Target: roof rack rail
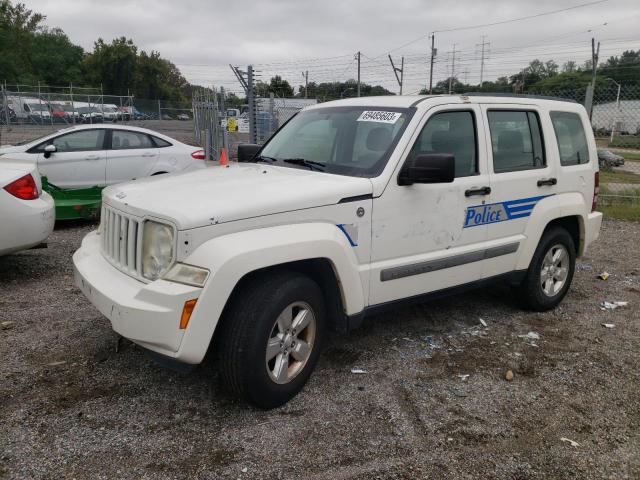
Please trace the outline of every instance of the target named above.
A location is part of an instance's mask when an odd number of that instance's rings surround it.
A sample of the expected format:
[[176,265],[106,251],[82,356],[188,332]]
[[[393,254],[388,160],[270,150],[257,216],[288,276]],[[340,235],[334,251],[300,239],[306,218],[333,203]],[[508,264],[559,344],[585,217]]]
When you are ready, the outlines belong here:
[[508,97],[523,98],[538,99],[560,101],[572,103],[578,103],[576,100],[559,97],[551,96],[540,95],[530,94],[519,94],[503,92],[466,92],[460,95],[469,96],[475,96],[498,97]]

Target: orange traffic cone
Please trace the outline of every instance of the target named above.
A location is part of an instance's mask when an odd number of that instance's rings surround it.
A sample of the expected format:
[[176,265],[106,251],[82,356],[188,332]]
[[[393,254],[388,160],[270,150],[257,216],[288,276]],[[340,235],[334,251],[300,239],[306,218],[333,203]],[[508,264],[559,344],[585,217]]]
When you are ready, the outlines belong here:
[[228,161],[225,148],[222,148],[221,151],[219,162],[220,166],[224,166],[228,165]]

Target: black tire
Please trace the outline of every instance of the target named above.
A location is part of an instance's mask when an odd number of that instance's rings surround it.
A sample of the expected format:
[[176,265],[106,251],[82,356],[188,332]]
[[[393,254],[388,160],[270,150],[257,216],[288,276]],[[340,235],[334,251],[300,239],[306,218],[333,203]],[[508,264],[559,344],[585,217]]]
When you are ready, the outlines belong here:
[[[563,299],[568,291],[575,271],[576,249],[573,238],[563,227],[552,227],[544,232],[532,259],[524,280],[516,289],[518,299],[523,307],[535,311],[545,311],[555,308]],[[542,284],[542,274],[544,258],[550,250],[559,245],[563,246],[568,254],[567,276],[561,288],[551,296],[545,293]]]
[[[326,317],[323,293],[317,283],[305,275],[292,271],[276,271],[249,280],[234,297],[225,311],[219,347],[221,356],[220,360],[221,378],[226,387],[231,393],[260,408],[268,409],[282,405],[295,396],[304,386],[311,374],[318,360],[324,339],[326,328]],[[278,316],[291,305],[301,301],[310,307],[315,318],[315,332],[311,350],[306,361],[295,376],[287,383],[277,383],[270,376],[266,359],[267,343],[272,336]]]

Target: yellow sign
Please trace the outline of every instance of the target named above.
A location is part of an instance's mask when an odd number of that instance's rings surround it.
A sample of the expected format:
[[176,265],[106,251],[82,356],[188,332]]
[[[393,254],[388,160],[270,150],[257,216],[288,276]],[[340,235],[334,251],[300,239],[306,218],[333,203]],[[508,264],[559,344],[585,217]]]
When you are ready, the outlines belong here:
[[227,129],[229,132],[233,132],[237,131],[237,121],[235,118],[231,118],[231,117],[227,119]]

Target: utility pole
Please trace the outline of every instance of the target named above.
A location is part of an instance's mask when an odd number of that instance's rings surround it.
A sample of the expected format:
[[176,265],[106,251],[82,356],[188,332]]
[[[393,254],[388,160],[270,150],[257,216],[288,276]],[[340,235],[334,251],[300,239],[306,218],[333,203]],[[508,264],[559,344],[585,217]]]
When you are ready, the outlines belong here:
[[359,50],[356,55],[357,63],[357,97],[361,97],[361,53]]
[[491,46],[490,45],[490,43],[485,41],[486,37],[486,35],[482,35],[481,39],[482,39],[481,43],[476,45],[477,47],[481,47],[481,58],[480,79],[480,87],[482,87],[484,75],[485,53],[485,47]]
[[[389,53],[388,57],[390,61],[393,71],[400,88],[399,94],[402,95],[403,87],[403,83],[404,63],[404,57],[405,56],[401,57],[401,66],[400,68],[396,67],[390,54]],[[400,72],[400,76],[398,76],[398,72]]]
[[600,43],[599,41],[596,48],[595,40],[593,37],[591,42],[592,52],[592,80],[590,85],[587,89],[585,97],[585,107],[589,113],[589,117],[591,120],[592,114],[593,98],[595,90],[596,82],[598,59],[599,57]]
[[455,58],[456,48],[457,44],[455,42],[453,45],[452,59],[451,70],[451,74],[449,78],[449,87],[448,92],[451,96],[452,92],[452,84],[455,73]]
[[434,59],[437,53],[437,48],[436,50],[434,46],[435,38],[435,32],[433,32],[431,36],[431,49],[430,68],[429,89],[429,94],[432,94],[433,72]]
[[305,94],[304,99],[308,98],[308,70],[304,72],[303,71],[302,75],[305,80]]

